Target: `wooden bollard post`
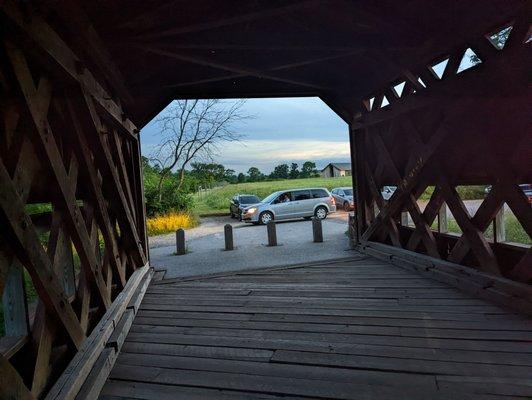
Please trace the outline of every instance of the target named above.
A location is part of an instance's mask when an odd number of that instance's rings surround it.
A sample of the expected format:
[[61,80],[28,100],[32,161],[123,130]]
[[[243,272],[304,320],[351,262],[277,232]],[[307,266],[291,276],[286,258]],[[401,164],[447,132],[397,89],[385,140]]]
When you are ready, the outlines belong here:
[[312,221],[313,237],[313,241],[317,243],[319,243],[323,242],[323,237],[322,224],[321,219],[315,218],[314,217]]
[[269,246],[277,246],[276,226],[274,221],[269,221],[267,224],[268,245]]
[[179,228],[176,232],[176,254],[179,255],[183,255],[186,253],[185,234],[185,233],[184,229]]
[[234,250],[233,237],[233,229],[231,224],[227,224],[224,226],[225,242],[225,250],[227,251]]

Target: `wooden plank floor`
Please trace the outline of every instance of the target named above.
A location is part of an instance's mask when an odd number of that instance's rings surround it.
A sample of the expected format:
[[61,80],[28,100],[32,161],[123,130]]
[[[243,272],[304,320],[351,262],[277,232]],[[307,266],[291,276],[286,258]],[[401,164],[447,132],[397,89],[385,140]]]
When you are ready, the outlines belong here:
[[222,277],[200,279],[181,282],[155,282],[150,286],[121,353],[101,394],[101,399],[316,399],[489,399],[530,398],[532,394],[532,321],[482,300],[476,299],[453,288],[375,259],[362,255],[356,260],[278,270],[248,271]]

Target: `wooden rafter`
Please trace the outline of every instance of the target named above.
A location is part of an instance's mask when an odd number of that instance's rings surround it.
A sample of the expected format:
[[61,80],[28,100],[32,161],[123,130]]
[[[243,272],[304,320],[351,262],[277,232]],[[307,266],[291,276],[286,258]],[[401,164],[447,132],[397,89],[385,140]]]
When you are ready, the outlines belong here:
[[[290,63],[270,68],[265,71],[268,75],[272,72],[286,70],[332,60],[350,56],[351,56],[360,52],[355,50],[341,53],[342,54],[336,54],[318,57]],[[167,85],[165,85],[166,87],[175,88],[183,87],[201,84],[210,83],[249,76],[251,75],[247,73],[237,73],[222,76],[218,76],[210,78]],[[263,77],[263,72],[257,70],[257,74],[252,76]]]
[[165,49],[161,47],[141,45],[134,46],[140,50],[141,50],[162,56],[194,64],[210,67],[240,74],[289,84],[320,90],[327,90],[325,87],[311,83],[299,80],[285,78],[265,72],[251,68],[228,63],[215,61],[198,55],[192,56]]
[[209,30],[226,26],[245,23],[261,19],[269,18],[289,13],[304,8],[313,6],[317,4],[320,0],[305,0],[267,10],[262,9],[252,12],[233,17],[222,19],[218,19],[214,21],[196,24],[163,30],[160,30],[152,33],[140,35],[138,39],[154,39],[188,33],[197,33],[205,30]]

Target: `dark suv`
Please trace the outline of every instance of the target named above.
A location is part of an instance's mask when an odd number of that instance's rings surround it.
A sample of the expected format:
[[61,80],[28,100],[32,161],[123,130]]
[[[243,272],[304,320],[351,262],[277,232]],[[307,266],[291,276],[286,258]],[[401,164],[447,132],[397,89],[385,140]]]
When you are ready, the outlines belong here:
[[240,194],[235,196],[231,199],[230,206],[230,214],[231,218],[236,218],[241,219],[242,215],[242,210],[247,207],[260,202],[260,199],[254,195]]

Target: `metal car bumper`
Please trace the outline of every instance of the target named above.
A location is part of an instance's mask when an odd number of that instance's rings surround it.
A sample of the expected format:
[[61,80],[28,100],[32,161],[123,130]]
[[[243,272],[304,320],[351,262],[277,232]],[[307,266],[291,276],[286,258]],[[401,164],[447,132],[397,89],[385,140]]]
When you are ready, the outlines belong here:
[[258,213],[249,214],[245,213],[247,214],[242,214],[242,218],[241,216],[242,221],[247,222],[257,222],[258,220]]

